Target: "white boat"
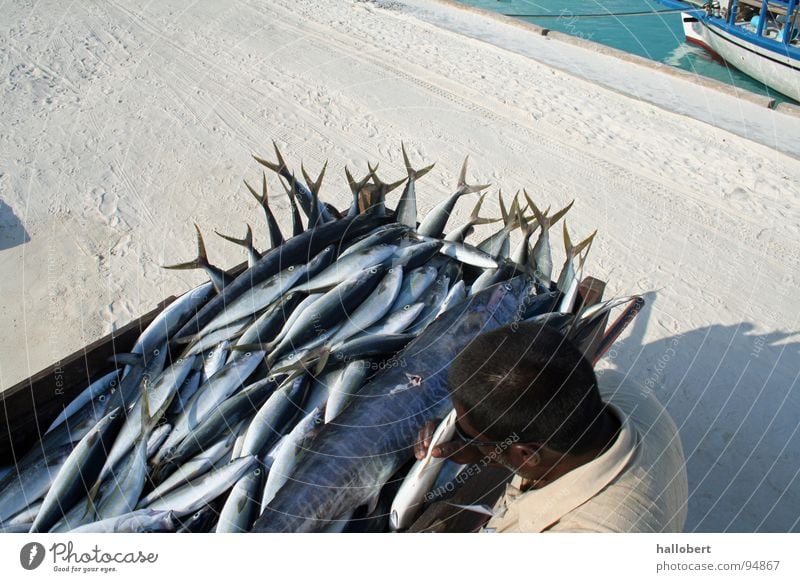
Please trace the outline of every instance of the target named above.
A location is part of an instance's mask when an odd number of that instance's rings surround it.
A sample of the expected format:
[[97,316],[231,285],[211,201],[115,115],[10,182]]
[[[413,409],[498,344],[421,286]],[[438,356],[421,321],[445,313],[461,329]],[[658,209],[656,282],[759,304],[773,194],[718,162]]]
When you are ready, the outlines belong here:
[[798,30],[799,0],[728,0],[723,7],[715,0],[701,7],[681,0],[658,0],[664,5],[682,10],[683,25],[686,41],[704,48],[734,67],[775,90],[795,100],[800,102],[800,34]]

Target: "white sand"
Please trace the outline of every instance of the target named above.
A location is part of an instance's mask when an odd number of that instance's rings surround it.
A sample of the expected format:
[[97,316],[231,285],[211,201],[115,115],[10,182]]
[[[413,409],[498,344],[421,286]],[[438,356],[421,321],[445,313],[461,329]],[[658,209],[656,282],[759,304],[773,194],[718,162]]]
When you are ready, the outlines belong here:
[[[180,2],[69,4],[48,1],[6,3],[0,24],[2,88],[0,115],[0,326],[0,387],[6,388],[202,280],[202,273],[164,272],[157,265],[194,258],[193,220],[204,230],[212,262],[228,267],[242,260],[242,252],[213,235],[213,229],[241,236],[249,221],[263,249],[266,232],[261,214],[240,180],[260,181],[260,169],[249,157],[252,152],[271,157],[269,142],[276,139],[297,168],[301,159],[312,173],[331,160],[325,198],[342,207],[349,200],[342,170],[346,163],[360,176],[369,160],[379,163],[384,180],[402,178],[401,138],[415,163],[437,161],[437,168],[417,186],[423,212],[452,190],[463,155],[471,154],[471,178],[501,186],[507,196],[523,186],[545,206],[577,201],[567,220],[576,238],[600,228],[589,262],[588,273],[609,280],[608,294],[648,293],[648,308],[605,364],[626,370],[643,383],[651,381],[681,429],[691,485],[689,531],[800,531],[798,343],[800,228],[800,162],[771,147],[593,84],[525,56],[543,39],[521,37],[518,29],[498,30],[496,41],[515,40],[513,52],[429,23],[414,14],[361,2],[287,0],[237,3],[234,8],[203,0],[186,9]],[[705,102],[691,106],[713,119],[745,118],[737,103],[704,90]],[[562,44],[570,56],[598,75],[606,58]],[[773,118],[775,138],[799,139],[783,116]],[[286,200],[273,179],[275,206],[285,228],[289,225]],[[468,214],[474,199],[461,201],[457,223]],[[432,12],[458,24],[459,11]],[[664,76],[658,81],[680,93],[681,86]],[[498,214],[494,194],[484,212]],[[562,49],[551,39],[550,55]]]

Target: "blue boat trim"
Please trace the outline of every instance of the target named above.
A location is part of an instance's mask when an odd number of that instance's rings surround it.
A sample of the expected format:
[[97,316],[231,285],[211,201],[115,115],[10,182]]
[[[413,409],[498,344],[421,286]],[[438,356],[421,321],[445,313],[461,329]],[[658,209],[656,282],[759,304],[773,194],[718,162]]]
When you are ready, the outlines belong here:
[[[739,35],[730,30],[732,27],[720,26],[707,20],[708,25],[708,30],[712,33],[730,43],[740,48],[783,66],[796,71],[800,71],[800,67],[795,66],[789,63],[779,60],[768,55],[754,50],[748,46],[734,41],[734,40],[719,33],[713,27],[718,27],[736,37],[750,42],[756,40],[744,35]],[[763,46],[758,43],[752,42],[756,45],[772,52],[778,52]],[[800,57],[800,53],[796,58],[790,54],[787,56],[796,60]]]

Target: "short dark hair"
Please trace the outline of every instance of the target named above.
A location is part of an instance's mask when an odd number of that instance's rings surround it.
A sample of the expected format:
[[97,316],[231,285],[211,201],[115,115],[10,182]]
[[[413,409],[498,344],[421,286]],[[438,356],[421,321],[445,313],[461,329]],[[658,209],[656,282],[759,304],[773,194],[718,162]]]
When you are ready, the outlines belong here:
[[464,407],[471,424],[490,440],[502,440],[514,435],[522,442],[545,444],[558,452],[583,453],[592,448],[592,424],[600,417],[604,406],[598,390],[596,376],[591,365],[576,348],[557,331],[546,325],[523,323],[503,327],[478,336],[455,359],[448,372],[448,387],[452,397]]

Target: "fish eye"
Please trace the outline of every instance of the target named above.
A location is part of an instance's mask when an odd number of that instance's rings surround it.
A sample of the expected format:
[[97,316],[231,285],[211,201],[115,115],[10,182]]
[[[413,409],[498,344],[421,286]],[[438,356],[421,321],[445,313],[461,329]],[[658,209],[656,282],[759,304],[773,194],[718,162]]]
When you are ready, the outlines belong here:
[[378,271],[377,267],[373,267],[370,269],[370,273],[377,273]]
[[393,273],[394,272],[394,268],[390,268],[388,271],[389,273]]
[[117,385],[117,381],[116,380],[112,380],[112,381],[110,385],[111,387],[115,387]]
[[505,290],[510,291],[512,290],[512,285],[509,283],[508,283],[504,285]]
[[254,471],[254,475],[259,476],[261,474],[261,470],[262,469],[258,468]]
[[407,304],[408,305],[406,305],[402,308],[407,311],[408,310],[412,307],[411,306]]
[[290,266],[288,269],[289,272],[291,272],[295,270],[295,267],[294,266]]
[[246,352],[245,357],[249,357],[251,356],[251,352]]
[[103,402],[105,400],[105,396],[104,395],[100,395],[98,398],[99,403],[100,402]]
[[160,351],[159,349],[155,349],[152,354],[156,356],[159,355]]

